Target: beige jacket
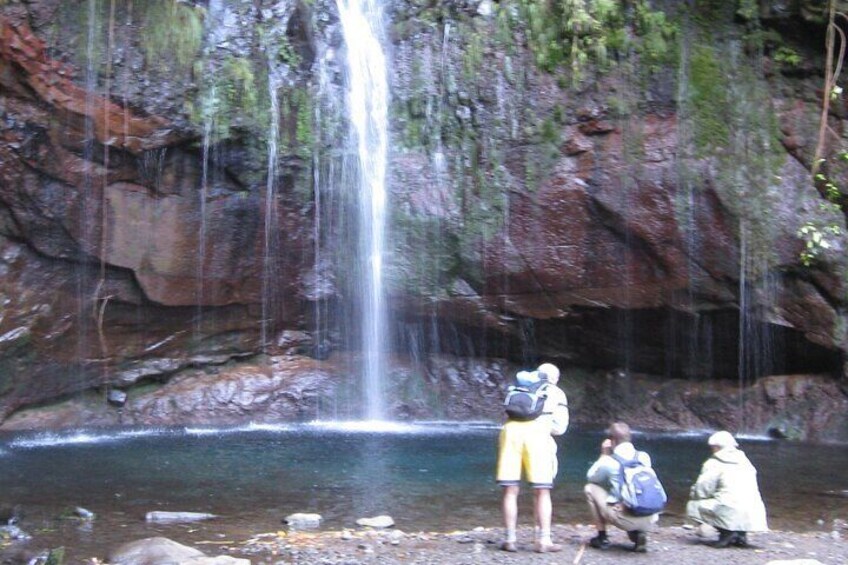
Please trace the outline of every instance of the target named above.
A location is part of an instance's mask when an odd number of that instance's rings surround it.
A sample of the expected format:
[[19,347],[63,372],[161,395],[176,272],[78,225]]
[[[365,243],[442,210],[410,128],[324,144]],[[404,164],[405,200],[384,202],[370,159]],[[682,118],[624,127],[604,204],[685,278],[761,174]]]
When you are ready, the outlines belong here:
[[548,386],[548,396],[544,406],[542,418],[549,419],[550,423],[551,435],[556,436],[564,434],[569,425],[569,412],[566,394],[556,385],[552,384]]
[[715,453],[703,464],[701,472],[696,482],[690,489],[690,499],[687,505],[687,516],[698,522],[703,522],[718,528],[734,531],[764,531],[768,529],[765,507],[757,484],[757,471],[743,452],[735,447],[727,447]]

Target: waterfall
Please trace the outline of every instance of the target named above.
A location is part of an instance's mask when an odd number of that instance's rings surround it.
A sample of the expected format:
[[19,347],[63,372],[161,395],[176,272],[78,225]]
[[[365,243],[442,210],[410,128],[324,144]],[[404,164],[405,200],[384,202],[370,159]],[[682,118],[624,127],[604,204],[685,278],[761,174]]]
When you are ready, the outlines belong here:
[[[212,138],[213,118],[205,111],[204,120],[204,129],[202,147],[202,165],[201,184],[199,194],[200,224],[198,238],[198,255],[196,269],[197,284],[196,289],[196,315],[194,324],[195,340],[198,345],[202,337],[201,333],[202,327],[204,292],[204,285],[206,254],[207,220],[207,202],[209,182],[209,170],[210,150]],[[213,88],[212,99],[214,100],[215,93]]]
[[91,259],[97,247],[95,240],[96,205],[95,198],[95,176],[96,172],[94,168],[96,136],[94,116],[97,96],[99,55],[97,47],[99,20],[96,0],[88,0],[86,7],[86,27],[85,110],[82,183],[79,198],[81,228],[76,273],[77,311],[77,346],[76,357],[80,362],[78,378],[83,378],[92,355],[89,349],[89,335],[92,330],[92,312],[96,311],[91,265]]
[[358,254],[361,270],[361,311],[363,328],[362,349],[364,357],[365,415],[368,420],[380,420],[384,417],[382,379],[385,373],[386,317],[383,284],[383,267],[386,201],[387,197],[385,184],[388,137],[388,85],[385,56],[379,38],[382,33],[382,10],[377,0],[337,0],[345,40],[347,47],[348,113],[355,135],[351,142],[358,157],[359,173],[358,177],[360,233],[358,244]]
[[269,325],[274,314],[273,285],[277,285],[277,276],[274,260],[274,251],[279,248],[273,243],[276,238],[277,209],[276,204],[276,185],[280,115],[278,95],[281,80],[274,72],[273,66],[269,62],[269,71],[268,84],[270,101],[271,121],[267,142],[268,154],[266,187],[264,213],[264,239],[261,316],[260,335],[260,346],[264,352],[269,342]]
[[[215,165],[212,151],[218,125],[218,115],[220,108],[217,85],[213,82],[209,91],[204,93],[201,102],[201,107],[203,126],[202,151],[202,170],[199,191],[199,213],[198,254],[196,266],[196,284],[195,295],[196,311],[194,323],[194,337],[196,347],[202,342],[203,314],[206,288],[205,283],[207,260],[207,234],[209,225],[208,210],[208,201],[210,185],[215,183],[211,176]],[[223,7],[220,0],[210,0],[207,10],[207,16],[204,21],[205,41],[202,56],[202,61],[207,72],[214,73],[208,61],[216,49],[218,31],[223,25]]]
[[691,45],[692,23],[685,13],[682,18],[679,44],[680,54],[677,76],[678,123],[679,154],[675,164],[677,181],[680,188],[676,203],[678,219],[683,236],[687,260],[686,269],[688,284],[685,294],[681,298],[681,308],[692,317],[681,320],[682,328],[673,328],[670,337],[673,341],[680,333],[686,341],[685,353],[678,362],[667,362],[669,376],[678,371],[689,378],[712,375],[711,363],[712,355],[709,331],[704,331],[709,325],[709,317],[702,317],[696,303],[696,293],[698,289],[700,275],[698,261],[701,247],[697,222],[699,195],[699,177],[691,168],[695,160],[693,113],[690,87]]
[[335,59],[335,51],[324,45],[317,58],[317,102],[314,107],[315,143],[312,155],[313,209],[313,264],[311,296],[314,304],[313,315],[314,336],[313,345],[317,348],[330,348],[331,325],[328,298],[332,293],[331,289],[335,282],[328,266],[333,263],[333,250],[330,244],[341,240],[338,234],[331,231],[337,227],[330,221],[334,211],[332,194],[326,195],[329,202],[325,202],[325,191],[331,192],[338,186],[337,165],[338,154],[333,142],[339,135],[336,117],[341,113],[342,97],[337,91],[332,80],[331,66]]

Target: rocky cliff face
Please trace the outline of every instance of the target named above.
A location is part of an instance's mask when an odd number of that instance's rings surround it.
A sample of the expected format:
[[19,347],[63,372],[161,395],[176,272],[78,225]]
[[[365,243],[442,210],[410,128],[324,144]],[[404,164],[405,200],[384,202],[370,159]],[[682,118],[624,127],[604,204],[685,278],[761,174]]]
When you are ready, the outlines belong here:
[[[822,96],[822,11],[761,1],[755,14],[731,3],[695,2],[686,11],[640,1],[586,34],[557,36],[575,58],[547,48],[533,2],[483,2],[395,2],[387,5],[392,142],[389,167],[391,247],[386,266],[393,340],[391,415],[403,418],[498,418],[499,389],[515,368],[544,357],[567,369],[566,387],[577,399],[575,421],[591,424],[622,416],[652,428],[726,427],[802,437],[847,438],[846,421],[807,409],[819,404],[830,414],[845,414],[845,241],[825,229],[846,219],[824,201],[811,179]],[[43,0],[0,5],[0,296],[0,418],[9,426],[263,421],[357,415],[357,267],[348,242],[356,235],[345,155],[344,52],[336,9],[331,2],[68,2]],[[826,172],[839,188],[844,107],[837,99],[830,108]],[[809,267],[798,260],[806,242],[796,233],[806,223],[827,236]]]

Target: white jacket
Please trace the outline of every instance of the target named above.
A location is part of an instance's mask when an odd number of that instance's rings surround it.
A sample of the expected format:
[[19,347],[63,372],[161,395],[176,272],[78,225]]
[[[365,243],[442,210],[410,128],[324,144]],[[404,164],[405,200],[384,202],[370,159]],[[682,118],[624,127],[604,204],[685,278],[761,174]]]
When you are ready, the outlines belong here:
[[566,394],[557,385],[549,384],[547,390],[548,394],[541,418],[546,418],[550,420],[550,425],[551,435],[556,436],[564,434],[568,427],[569,423],[569,413]]
[[718,528],[734,531],[764,531],[768,529],[765,507],[757,484],[757,471],[743,452],[735,447],[727,447],[715,453],[703,464],[701,472],[696,482],[690,489],[690,500],[687,505],[687,516],[698,522],[703,522]]

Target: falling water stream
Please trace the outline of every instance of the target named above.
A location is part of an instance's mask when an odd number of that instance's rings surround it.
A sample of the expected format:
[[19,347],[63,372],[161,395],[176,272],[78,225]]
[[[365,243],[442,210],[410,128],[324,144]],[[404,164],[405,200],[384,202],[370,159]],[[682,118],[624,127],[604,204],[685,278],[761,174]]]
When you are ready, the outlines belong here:
[[264,242],[262,287],[261,337],[260,342],[263,349],[269,344],[269,327],[274,305],[272,285],[276,283],[277,278],[274,260],[274,253],[278,247],[274,242],[274,235],[276,231],[276,185],[280,113],[278,95],[280,80],[269,62],[269,93],[271,117],[271,123],[268,134],[268,143],[267,174],[265,200]]
[[386,214],[386,175],[388,140],[388,84],[385,55],[380,40],[382,33],[382,9],[377,0],[337,0],[347,49],[348,111],[354,136],[351,142],[358,157],[360,202],[360,234],[358,247],[362,279],[361,306],[363,334],[365,417],[370,420],[381,420],[385,417],[383,404],[382,379],[386,372],[385,356],[387,336],[387,320],[383,284],[383,269]]
[[82,173],[82,190],[79,197],[82,237],[79,243],[79,256],[76,277],[78,309],[77,314],[78,333],[77,342],[77,358],[80,362],[78,379],[81,380],[86,368],[86,362],[90,357],[88,336],[91,329],[90,307],[94,288],[91,278],[92,274],[89,267],[90,251],[95,248],[93,227],[94,223],[94,201],[95,165],[94,167],[95,121],[91,118],[95,113],[97,90],[97,32],[99,25],[96,0],[88,0],[86,7],[86,38],[85,59],[86,63],[85,74],[86,95],[85,100],[85,115],[90,117],[85,120],[84,130],[83,157],[85,164]]

